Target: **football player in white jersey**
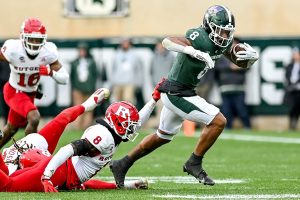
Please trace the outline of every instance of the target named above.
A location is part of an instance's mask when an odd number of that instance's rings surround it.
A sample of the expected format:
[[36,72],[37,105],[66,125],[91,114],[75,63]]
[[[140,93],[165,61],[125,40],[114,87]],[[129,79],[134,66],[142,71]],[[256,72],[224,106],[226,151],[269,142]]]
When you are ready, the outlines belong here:
[[[34,165],[38,161],[36,155],[34,155],[32,150],[30,154],[28,152],[29,149],[37,149],[42,151],[34,151],[37,153],[41,153],[46,155],[51,155],[54,151],[60,138],[64,131],[67,125],[74,121],[80,116],[87,111],[92,111],[85,109],[82,105],[78,105],[66,109],[62,111],[53,119],[49,122],[37,133],[32,133],[21,139],[15,142],[10,147],[3,149],[2,155],[5,165],[8,169],[8,175],[12,175],[16,170],[26,167],[30,167]],[[101,102],[109,97],[109,92],[106,88],[101,88],[92,95],[98,97],[98,101]],[[2,171],[7,171],[7,170],[3,169],[6,167],[2,167]],[[34,158],[29,157],[34,156]]]
[[[0,191],[15,192],[24,192],[28,191],[35,192],[57,192],[57,189],[69,189],[82,188],[82,183],[86,188],[97,189],[103,188],[100,183],[94,180],[89,181],[94,175],[110,162],[112,157],[115,152],[118,145],[122,142],[133,141],[137,135],[137,131],[145,121],[147,121],[156,104],[160,98],[160,94],[157,90],[158,85],[154,90],[152,96],[153,97],[139,112],[131,103],[123,101],[111,104],[106,111],[104,120],[97,120],[98,124],[89,127],[85,131],[81,138],[63,147],[52,157],[45,158],[31,167],[18,170],[9,177],[0,167]],[[64,118],[72,118],[74,121],[78,115],[85,111],[93,110],[103,99],[108,96],[108,90],[100,89],[93,94],[90,98],[78,107],[70,107],[73,111],[65,114]],[[56,119],[56,125],[52,125],[55,132],[62,126]],[[147,187],[147,181],[140,181],[138,186]],[[134,181],[134,185],[130,184],[126,187],[138,187]],[[0,164],[3,163],[2,157],[0,157]],[[112,187],[117,188],[114,182]],[[30,181],[31,184],[26,184]],[[52,131],[50,128],[48,131]]]
[[0,60],[9,62],[11,71],[9,80],[4,86],[3,90],[5,102],[9,105],[10,109],[8,118],[8,122],[3,129],[3,133],[1,133],[0,148],[9,141],[9,140],[17,131],[19,127],[25,127],[25,134],[36,132],[39,123],[40,115],[34,103],[40,78],[40,76],[51,76],[58,84],[65,84],[68,82],[69,76],[66,70],[62,66],[58,60],[58,53],[56,45],[51,42],[47,42],[46,28],[39,19],[33,18],[27,18],[21,26],[20,39],[12,39],[6,40],[1,49],[0,54]]

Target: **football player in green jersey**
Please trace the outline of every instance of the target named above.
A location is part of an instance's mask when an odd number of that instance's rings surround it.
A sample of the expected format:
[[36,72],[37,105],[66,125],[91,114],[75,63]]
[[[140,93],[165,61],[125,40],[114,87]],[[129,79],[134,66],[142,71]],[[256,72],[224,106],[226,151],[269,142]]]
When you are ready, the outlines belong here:
[[243,48],[236,52],[232,46],[233,36],[235,29],[235,22],[233,14],[226,6],[216,5],[209,8],[206,12],[201,26],[197,28],[193,28],[187,31],[185,37],[168,37],[163,40],[163,45],[167,50],[178,52],[177,57],[167,78],[161,85],[159,89],[164,106],[161,112],[160,124],[156,133],[147,136],[130,152],[126,156],[119,160],[112,161],[110,166],[117,184],[120,188],[124,187],[124,181],[126,173],[135,161],[148,154],[157,148],[171,141],[174,136],[178,133],[184,119],[196,122],[201,122],[205,124],[198,142],[193,152],[188,160],[183,164],[183,170],[194,177],[205,185],[214,185],[215,183],[207,174],[202,166],[202,160],[204,155],[214,143],[225,127],[226,119],[217,107],[209,103],[204,99],[196,95],[194,88],[199,80],[206,72],[214,67],[214,61],[219,58],[223,54],[239,66],[245,68],[251,66],[258,58],[258,53],[248,44],[240,44]]

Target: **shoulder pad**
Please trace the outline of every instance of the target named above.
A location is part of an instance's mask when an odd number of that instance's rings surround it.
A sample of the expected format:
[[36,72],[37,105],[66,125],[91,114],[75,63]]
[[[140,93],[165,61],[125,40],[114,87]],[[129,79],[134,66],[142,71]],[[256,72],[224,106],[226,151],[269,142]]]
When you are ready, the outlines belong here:
[[47,56],[50,61],[49,63],[51,64],[52,63],[56,61],[57,59],[58,61],[58,51],[57,47],[54,43],[50,42],[46,42],[44,46],[44,47],[47,52]]
[[8,39],[10,40],[6,40],[1,49],[2,54],[5,56],[6,60],[10,62],[13,54],[15,54],[17,48],[18,49],[19,49],[19,45],[22,45],[20,40],[12,39]]
[[85,139],[87,140],[100,151],[102,155],[108,154],[112,153],[115,146],[114,140],[112,135],[107,128],[99,124],[96,125],[88,127],[82,136],[81,139]]

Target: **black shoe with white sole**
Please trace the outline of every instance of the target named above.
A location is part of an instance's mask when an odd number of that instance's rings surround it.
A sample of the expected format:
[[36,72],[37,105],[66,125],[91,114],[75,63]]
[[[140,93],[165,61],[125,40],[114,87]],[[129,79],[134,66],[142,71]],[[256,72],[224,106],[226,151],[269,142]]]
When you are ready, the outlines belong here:
[[188,162],[186,162],[183,167],[183,171],[188,173],[188,174],[193,176],[200,182],[198,183],[203,183],[204,185],[208,185],[213,186],[215,183],[207,174],[203,168],[202,170],[201,164],[193,165]]

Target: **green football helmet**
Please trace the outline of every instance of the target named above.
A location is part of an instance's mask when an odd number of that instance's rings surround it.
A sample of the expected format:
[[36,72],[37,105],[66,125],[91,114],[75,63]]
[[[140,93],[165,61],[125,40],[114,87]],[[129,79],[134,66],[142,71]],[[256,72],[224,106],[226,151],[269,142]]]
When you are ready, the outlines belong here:
[[235,20],[233,15],[230,10],[226,7],[221,5],[216,5],[208,8],[204,16],[203,22],[203,26],[209,34],[209,37],[212,42],[216,45],[222,47],[227,47],[231,42],[233,38],[233,34],[235,29]]

